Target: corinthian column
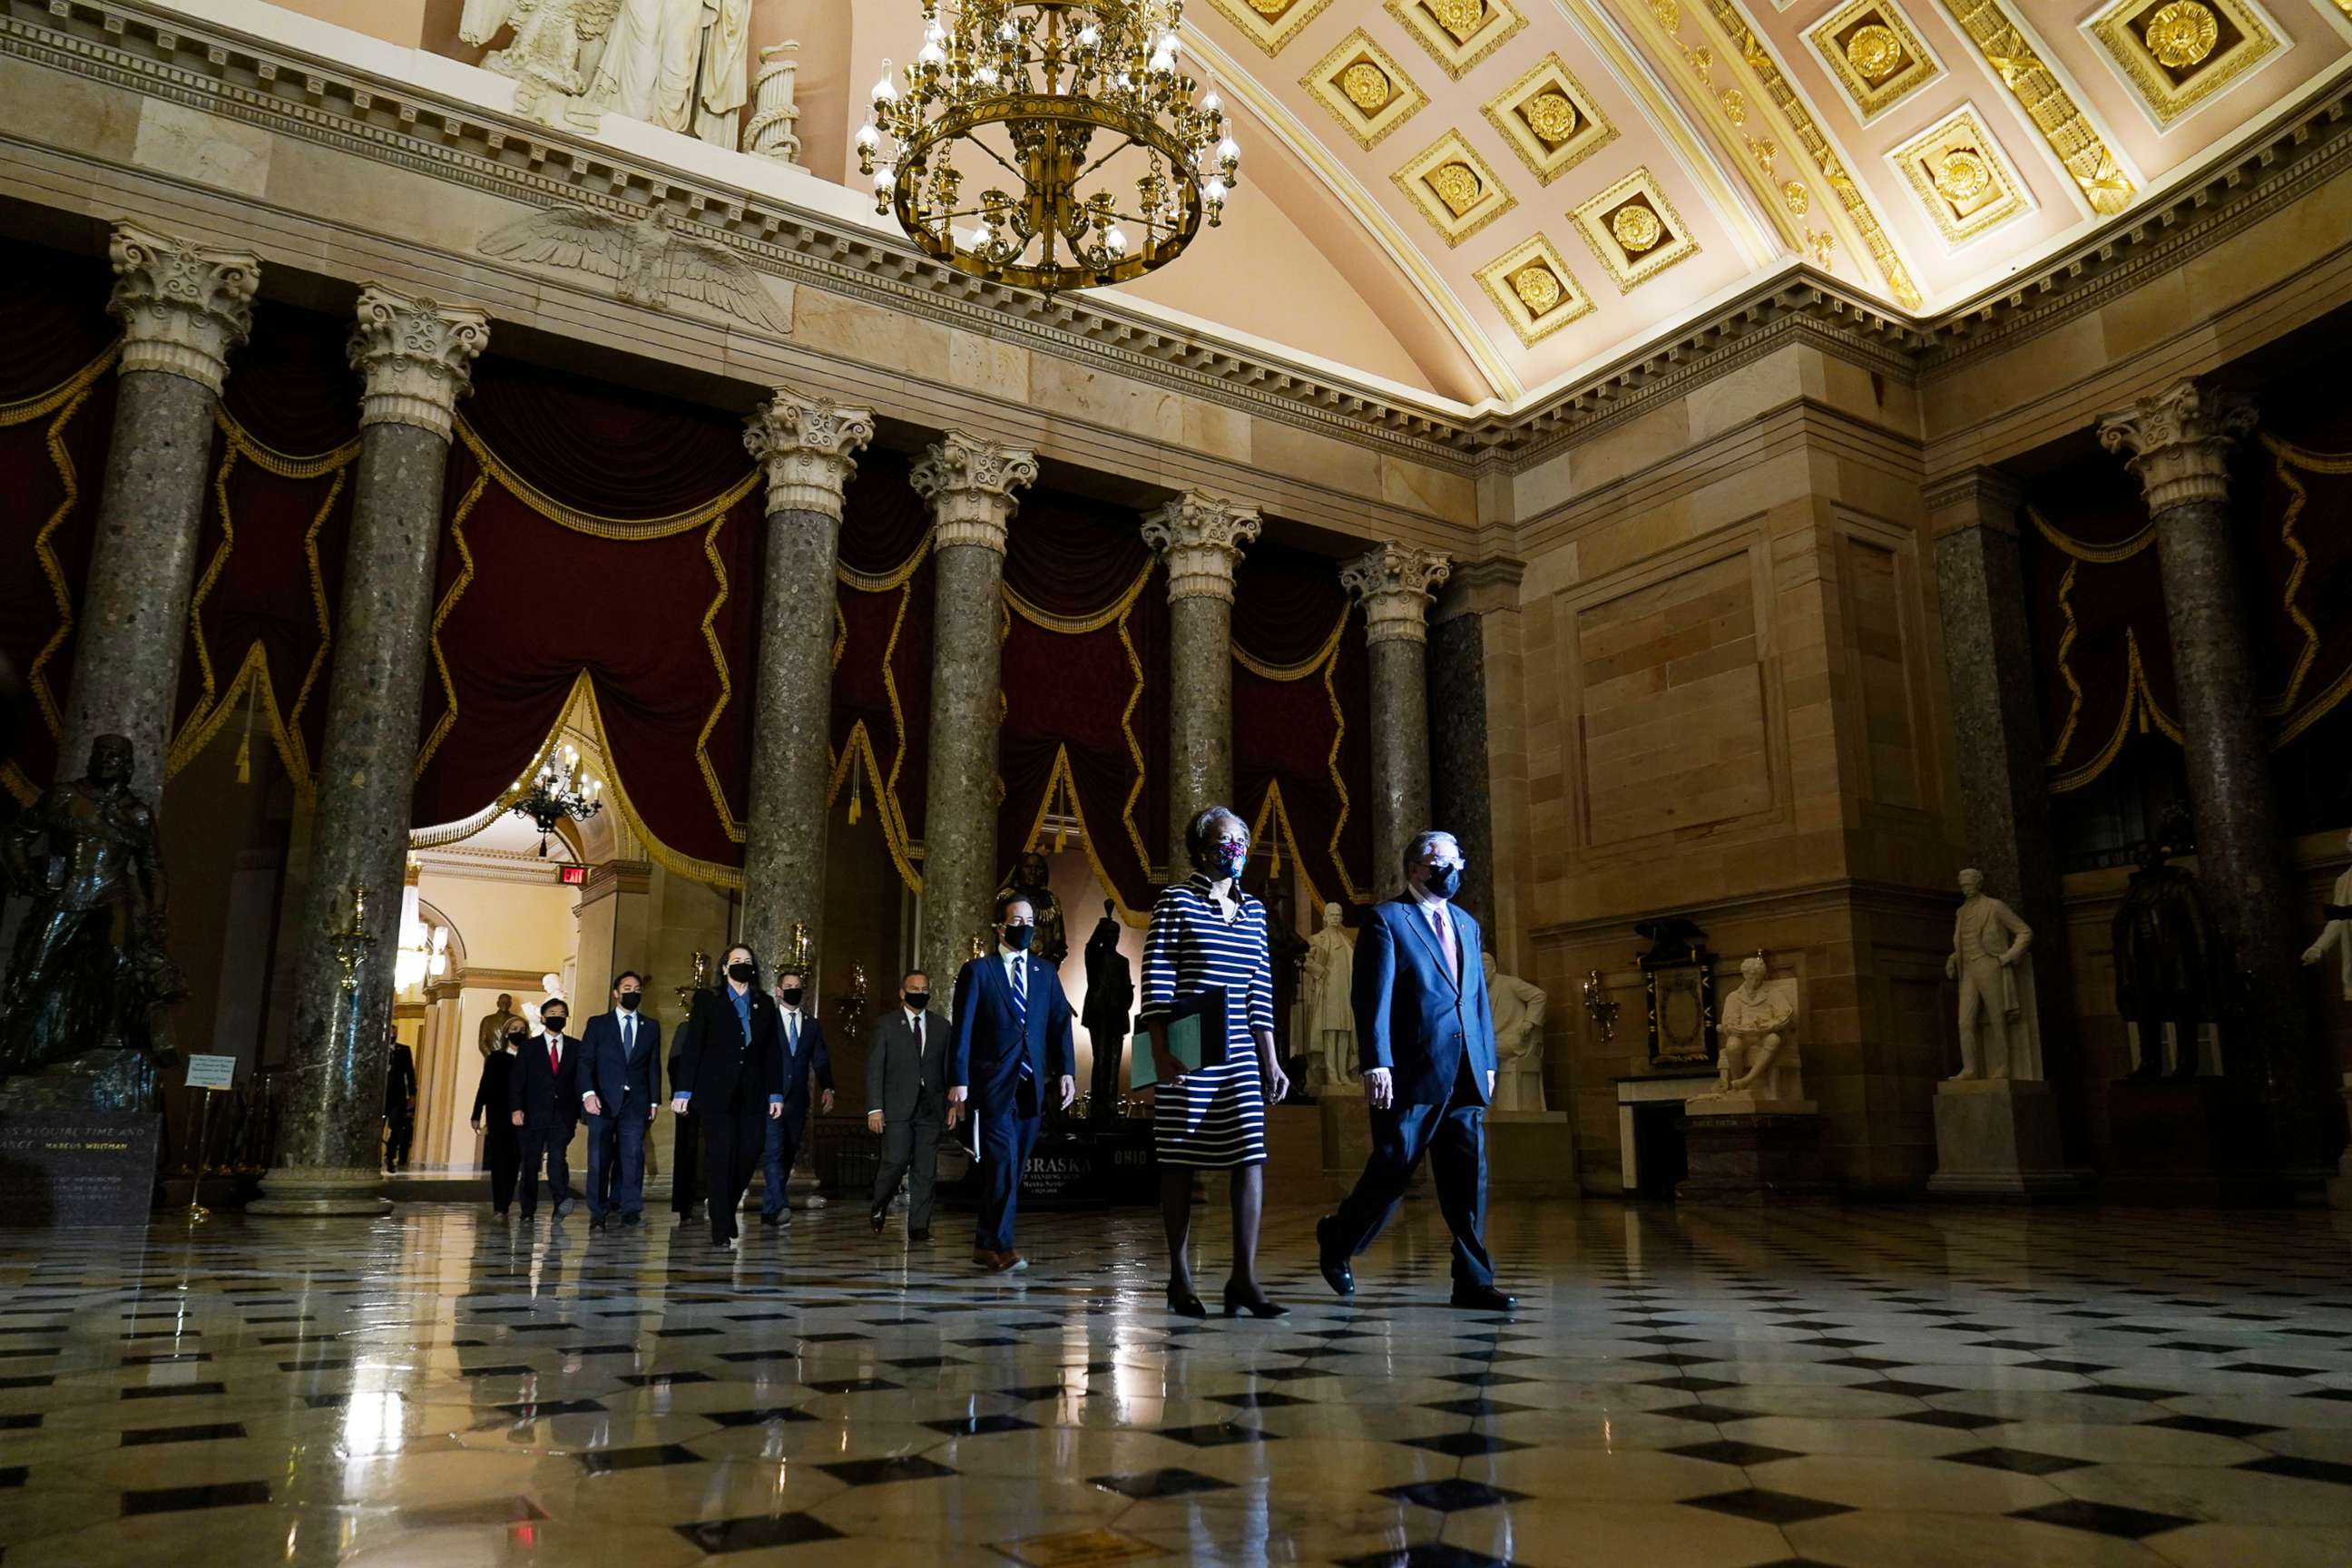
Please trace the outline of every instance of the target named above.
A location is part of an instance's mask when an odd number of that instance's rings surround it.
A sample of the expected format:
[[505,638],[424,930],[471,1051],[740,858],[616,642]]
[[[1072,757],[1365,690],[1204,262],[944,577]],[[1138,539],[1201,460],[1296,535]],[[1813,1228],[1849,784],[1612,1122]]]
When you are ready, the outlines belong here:
[[78,776],[93,738],[112,732],[127,736],[134,747],[133,791],[158,802],[187,618],[216,403],[226,371],[226,355],[247,335],[260,265],[251,254],[193,247],[125,222],[113,230],[110,248],[116,282],[108,309],[124,322],[117,405],[59,752],[64,775]]
[[1142,527],[1145,542],[1164,556],[1169,582],[1172,675],[1170,762],[1171,877],[1181,878],[1189,869],[1183,831],[1191,817],[1211,805],[1234,805],[1232,733],[1232,617],[1235,571],[1245,545],[1258,538],[1263,524],[1257,510],[1199,492],[1189,492],[1149,515]]
[[805,400],[780,388],[747,422],[745,446],[765,467],[768,535],[757,683],[749,826],[744,870],[745,938],[772,967],[785,963],[795,924],[814,930],[819,921],[824,846],[835,570],[845,487],[856,473],[855,455],[869,445],[875,429],[870,411]]
[[1430,737],[1427,709],[1426,618],[1433,590],[1450,573],[1448,555],[1391,542],[1344,565],[1339,575],[1343,586],[1365,606],[1370,669],[1374,888],[1384,896],[1402,889],[1402,850],[1411,837],[1431,824]]
[[953,432],[928,449],[910,475],[913,487],[931,504],[935,521],[936,574],[922,914],[918,961],[950,975],[967,954],[969,941],[987,930],[994,876],[994,828],[999,798],[998,755],[1001,587],[1008,524],[1017,507],[1017,493],[1034,481],[1038,464],[1027,450],[985,445]]
[[[314,819],[309,885],[294,932],[293,1013],[288,1070],[282,1082],[278,1158],[249,1213],[307,1217],[383,1213],[377,1142],[425,663],[441,499],[455,405],[488,337],[486,314],[372,285],[362,290],[349,357],[363,377],[362,437]],[[369,940],[362,952],[349,942],[355,892],[368,895],[357,931]]]
[[2284,861],[2247,631],[2242,621],[2228,498],[2228,453],[2254,422],[2254,410],[2242,400],[2185,380],[2101,421],[2098,438],[2107,450],[2130,452],[2127,466],[2142,483],[2154,522],[2197,829],[2198,871],[2238,982],[2238,1026],[2225,1043],[2225,1066],[2233,1074],[2252,1068],[2261,1073],[2283,1147],[2281,1164],[2317,1164],[2318,1112],[2326,1089],[2305,1008],[2291,920],[2297,895]]

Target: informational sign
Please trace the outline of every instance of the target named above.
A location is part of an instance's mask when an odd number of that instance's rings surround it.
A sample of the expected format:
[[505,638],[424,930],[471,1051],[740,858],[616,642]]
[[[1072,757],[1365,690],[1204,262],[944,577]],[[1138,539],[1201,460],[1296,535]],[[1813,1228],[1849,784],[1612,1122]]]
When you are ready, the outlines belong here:
[[233,1088],[237,1058],[230,1055],[209,1055],[196,1054],[187,1058],[186,1088],[220,1090]]
[[156,1113],[44,1111],[0,1114],[0,1226],[16,1226],[145,1223],[152,1201],[161,1119]]

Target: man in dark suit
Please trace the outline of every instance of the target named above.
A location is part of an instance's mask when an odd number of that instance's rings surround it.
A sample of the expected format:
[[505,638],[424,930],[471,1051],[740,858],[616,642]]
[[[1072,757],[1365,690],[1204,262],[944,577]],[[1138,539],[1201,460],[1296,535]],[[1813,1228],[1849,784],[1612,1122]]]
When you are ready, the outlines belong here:
[[1354,1291],[1351,1259],[1370,1246],[1389,1219],[1424,1153],[1430,1158],[1440,1209],[1452,1234],[1453,1304],[1461,1307],[1507,1310],[1517,1303],[1494,1287],[1492,1264],[1482,1240],[1486,1175],[1483,1121],[1496,1081],[1497,1053],[1476,921],[1451,905],[1465,863],[1453,836],[1434,829],[1418,834],[1403,851],[1407,890],[1370,910],[1355,947],[1352,1003],[1373,1145],[1365,1171],[1337,1212],[1316,1226],[1320,1266],[1327,1281],[1341,1296]]
[[702,1131],[713,1246],[726,1252],[738,1249],[737,1214],[761,1155],[764,1133],[762,1121],[781,1118],[784,1106],[781,1029],[776,1002],[759,983],[759,965],[753,951],[740,942],[727,950],[722,983],[697,995],[688,1026],[689,1035],[673,1087],[673,1111],[691,1114]]
[[394,1034],[391,1037],[383,1110],[387,1131],[384,1161],[386,1174],[404,1170],[408,1163],[414,1134],[417,1086],[417,1078],[413,1051]]
[[803,1010],[804,979],[798,972],[783,971],[778,976],[775,994],[779,1006],[783,1088],[782,1112],[767,1122],[762,1151],[763,1184],[761,1223],[772,1228],[789,1222],[787,1184],[805,1134],[810,1110],[812,1075],[818,1091],[818,1110],[830,1113],[835,1099],[827,1042],[821,1023]]
[[873,1231],[882,1231],[888,1205],[903,1177],[909,1182],[908,1239],[929,1240],[937,1163],[937,1146],[946,1106],[948,1036],[944,1018],[929,1010],[930,986],[925,973],[913,970],[901,980],[901,1008],[877,1022],[868,1055],[866,1075],[867,1126],[884,1140],[869,1216]]
[[1055,969],[1029,951],[1035,938],[1035,910],[1026,898],[1006,892],[996,899],[997,952],[968,961],[956,983],[948,1068],[948,1121],[952,1128],[966,1110],[976,1118],[980,1161],[974,1263],[994,1274],[1024,1269],[1028,1261],[1013,1247],[1017,1194],[1022,1174],[1040,1128],[1045,1092],[1053,1084],[1064,1110],[1076,1099],[1071,1008]]
[[640,1015],[643,978],[635,971],[624,971],[614,983],[614,1009],[591,1018],[583,1036],[584,1064],[582,1102],[588,1122],[588,1198],[591,1231],[604,1229],[610,1211],[618,1208],[624,1226],[641,1224],[646,1135],[660,1102],[660,1025]]
[[569,1005],[561,997],[549,997],[541,1005],[540,1033],[525,1040],[509,1079],[512,1124],[520,1130],[520,1218],[529,1223],[536,1212],[540,1164],[544,1157],[556,1222],[561,1222],[575,1206],[569,1178],[568,1147],[580,1117],[580,1042],[565,1036]]

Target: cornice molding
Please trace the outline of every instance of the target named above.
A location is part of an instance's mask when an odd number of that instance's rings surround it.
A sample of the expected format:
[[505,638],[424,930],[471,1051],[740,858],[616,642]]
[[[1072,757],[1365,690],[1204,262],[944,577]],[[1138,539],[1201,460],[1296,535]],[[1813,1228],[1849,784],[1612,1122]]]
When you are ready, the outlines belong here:
[[1619,423],[1779,347],[1799,342],[1896,380],[1925,383],[2075,319],[2243,231],[2352,165],[2352,67],[2265,123],[2202,169],[1994,291],[1928,319],[1903,315],[1806,265],[1792,264],[1706,313],[1515,413],[1475,413],[1391,395],[1255,348],[1171,329],[1097,298],[1045,300],[942,268],[892,237],[773,195],[680,171],[627,153],[131,0],[47,0],[45,13],[0,15],[0,53],[530,205],[576,204],[636,220],[656,211],[772,275],[1114,373],[1440,469],[1470,474],[1517,468]]

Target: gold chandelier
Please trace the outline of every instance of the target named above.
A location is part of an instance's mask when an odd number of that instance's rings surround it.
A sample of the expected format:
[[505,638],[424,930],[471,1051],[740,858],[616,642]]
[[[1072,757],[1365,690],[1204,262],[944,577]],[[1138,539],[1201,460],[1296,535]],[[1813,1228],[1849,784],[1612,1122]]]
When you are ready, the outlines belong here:
[[[873,179],[877,212],[888,213],[923,252],[973,276],[1045,291],[1125,282],[1167,264],[1184,251],[1202,223],[1216,226],[1236,178],[1240,150],[1227,132],[1216,93],[1193,99],[1200,84],[1179,67],[1182,0],[922,0],[926,38],[900,89],[886,71],[873,91],[873,115],[856,136],[861,169]],[[965,184],[989,181],[973,201],[961,198]]]

